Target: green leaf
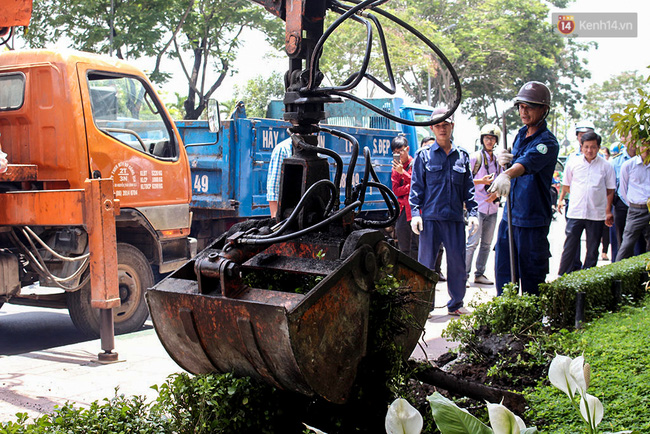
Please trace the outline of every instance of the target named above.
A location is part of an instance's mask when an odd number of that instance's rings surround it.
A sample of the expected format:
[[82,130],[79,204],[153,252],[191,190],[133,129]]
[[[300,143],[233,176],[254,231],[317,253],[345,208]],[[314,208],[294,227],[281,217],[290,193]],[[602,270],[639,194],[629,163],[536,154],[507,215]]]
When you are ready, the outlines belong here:
[[431,406],[434,419],[437,426],[442,434],[493,434],[492,430],[472,415],[461,409],[452,402],[437,392],[427,398]]

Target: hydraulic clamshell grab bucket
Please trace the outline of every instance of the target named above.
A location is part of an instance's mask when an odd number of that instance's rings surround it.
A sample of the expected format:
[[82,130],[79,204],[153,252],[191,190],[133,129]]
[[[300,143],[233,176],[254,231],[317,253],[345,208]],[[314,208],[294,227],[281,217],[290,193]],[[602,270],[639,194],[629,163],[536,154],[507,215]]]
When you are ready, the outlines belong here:
[[[407,308],[414,318],[409,331],[398,338],[405,358],[411,354],[420,336],[433,300],[435,281],[434,273],[389,245],[377,230],[354,231],[348,238],[304,237],[290,242],[274,244],[251,257],[240,266],[223,259],[220,250],[209,248],[154,287],[146,295],[154,325],[160,339],[170,356],[182,367],[192,373],[229,372],[262,380],[281,388],[309,395],[317,394],[332,402],[344,403],[355,381],[359,363],[366,353],[371,296],[377,276],[387,269],[415,296]],[[263,284],[271,289],[252,288],[246,281]],[[304,294],[293,292],[295,285],[302,285]]]

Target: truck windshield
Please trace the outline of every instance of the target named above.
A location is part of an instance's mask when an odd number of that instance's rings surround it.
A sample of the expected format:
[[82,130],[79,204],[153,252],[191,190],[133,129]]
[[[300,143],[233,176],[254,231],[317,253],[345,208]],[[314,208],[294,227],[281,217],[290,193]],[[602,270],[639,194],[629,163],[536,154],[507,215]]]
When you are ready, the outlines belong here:
[[166,123],[149,90],[144,84],[135,78],[131,77],[109,75],[104,73],[90,73],[88,77],[89,90],[94,122],[98,129],[125,144],[135,149],[160,159],[176,159],[178,155],[178,150],[169,127]]

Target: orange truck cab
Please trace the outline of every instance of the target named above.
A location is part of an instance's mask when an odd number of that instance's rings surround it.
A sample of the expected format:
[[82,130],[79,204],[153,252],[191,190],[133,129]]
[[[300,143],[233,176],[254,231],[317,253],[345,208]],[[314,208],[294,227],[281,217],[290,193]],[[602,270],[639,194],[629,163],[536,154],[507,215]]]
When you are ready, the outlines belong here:
[[[0,52],[0,145],[9,162],[9,170],[0,176],[0,302],[67,308],[76,326],[87,335],[99,335],[99,315],[91,302],[88,260],[90,247],[86,219],[90,212],[87,207],[79,206],[72,192],[83,192],[89,179],[111,179],[115,206],[115,227],[120,306],[113,309],[116,334],[139,329],[148,316],[143,294],[161,275],[177,268],[196,253],[196,241],[189,237],[191,188],[188,159],[179,134],[169,114],[143,73],[122,61],[74,51],[25,50]],[[43,292],[43,287],[58,289]]]

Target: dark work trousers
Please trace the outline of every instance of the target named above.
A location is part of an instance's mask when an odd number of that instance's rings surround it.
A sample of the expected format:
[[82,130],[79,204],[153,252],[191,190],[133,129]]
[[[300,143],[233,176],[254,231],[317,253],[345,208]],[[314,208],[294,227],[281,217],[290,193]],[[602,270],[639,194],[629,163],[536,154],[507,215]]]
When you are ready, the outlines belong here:
[[[616,193],[614,199],[614,211],[613,209],[615,232],[616,236],[615,237],[617,245],[615,250],[614,245],[614,239],[610,240],[612,243],[612,260],[615,261],[618,256],[618,251],[622,243],[623,233],[625,229],[628,211],[628,207],[620,198]],[[645,253],[646,249],[644,240],[640,237],[635,245],[634,244],[633,256],[636,256],[640,254]]]
[[420,235],[419,262],[428,267],[434,269],[441,243],[445,246],[447,263],[447,284],[450,300],[447,305],[448,311],[452,312],[462,307],[466,291],[465,282],[465,227],[464,222],[423,220],[423,230]]
[[395,232],[399,248],[405,254],[416,260],[418,259],[418,252],[419,236],[412,231],[410,224],[407,220],[406,212],[402,210],[395,225]]
[[613,213],[614,217],[614,224],[616,228],[616,235],[617,245],[620,246],[624,229],[628,210],[628,206],[623,202],[616,193],[613,201],[614,205]]
[[565,230],[566,237],[560,263],[558,274],[559,276],[574,271],[575,253],[581,242],[581,236],[584,230],[586,233],[586,254],[583,269],[594,267],[597,263],[598,257],[598,249],[603,232],[604,222],[599,220],[598,221],[583,219],[576,219],[568,218]]
[[650,214],[646,205],[636,207],[633,203],[628,211],[625,228],[623,235],[623,239],[616,257],[616,262],[636,255],[634,252],[636,244],[641,241],[645,250],[650,250]]
[[444,250],[444,248],[442,244],[441,243],[436,259],[434,271],[438,274],[441,275],[441,267]]
[[[579,243],[575,254],[575,256],[574,261],[572,265],[572,267],[568,272],[574,271],[578,270],[582,268],[581,255],[581,246]],[[569,208],[569,200],[565,198],[565,207],[564,211],[565,219],[568,223],[569,218],[567,216],[566,218]]]
[[607,227],[603,222],[603,231],[601,239],[602,248],[602,252],[603,254],[607,254],[610,244],[610,238],[609,227]]
[[610,227],[608,229],[609,233],[609,237],[611,249],[611,261],[614,262],[618,249],[619,244],[616,235],[616,227],[615,223]]
[[[548,239],[549,226],[535,227],[519,227],[513,225],[514,261],[518,274],[517,275],[521,282],[521,290],[525,293],[539,295],[539,284],[544,282],[549,271],[550,246]],[[500,224],[495,249],[495,271],[497,295],[501,295],[503,291],[503,286],[511,281],[510,270],[510,263],[507,220],[503,219]]]

